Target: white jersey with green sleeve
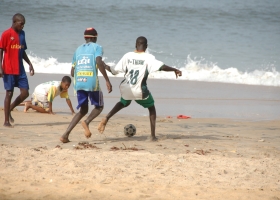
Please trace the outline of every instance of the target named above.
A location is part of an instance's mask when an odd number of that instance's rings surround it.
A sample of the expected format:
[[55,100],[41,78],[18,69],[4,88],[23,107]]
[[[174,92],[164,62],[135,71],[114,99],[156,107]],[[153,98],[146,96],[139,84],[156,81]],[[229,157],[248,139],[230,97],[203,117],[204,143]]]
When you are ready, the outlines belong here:
[[130,52],[125,54],[115,67],[110,67],[112,73],[115,74],[121,73],[125,73],[124,77],[125,79],[121,82],[120,86],[120,90],[122,98],[126,100],[139,100],[146,99],[149,95],[149,91],[147,85],[147,80],[149,73],[156,72],[154,71],[159,71],[164,64],[163,62],[156,60],[154,56],[150,54],[143,52]]

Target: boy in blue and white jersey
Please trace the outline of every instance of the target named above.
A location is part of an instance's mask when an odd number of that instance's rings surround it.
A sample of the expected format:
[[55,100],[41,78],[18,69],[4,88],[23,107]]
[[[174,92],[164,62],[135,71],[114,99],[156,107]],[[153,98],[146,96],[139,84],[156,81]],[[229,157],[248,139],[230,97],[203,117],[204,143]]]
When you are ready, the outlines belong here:
[[[77,48],[77,49],[74,54],[72,63],[72,67],[74,71],[74,80],[75,78],[74,88],[76,92],[81,90],[90,92],[99,91],[100,91],[100,89],[98,77],[98,67],[96,62],[96,58],[98,57],[102,57],[103,53],[102,51],[102,47],[95,43],[89,42],[91,43],[86,43]],[[80,106],[79,104],[78,107]]]
[[72,62],[71,76],[74,77],[74,90],[77,95],[78,103],[77,109],[80,108],[80,112],[75,115],[72,120],[66,131],[62,136],[60,140],[64,143],[70,142],[68,138],[71,131],[76,125],[88,112],[88,100],[90,100],[92,105],[96,106],[91,112],[87,119],[81,122],[83,127],[85,130],[85,135],[87,138],[91,137],[91,133],[89,129],[89,123],[101,113],[104,105],[103,100],[103,94],[100,87],[98,77],[98,69],[99,69],[106,81],[107,89],[109,93],[112,91],[112,86],[107,75],[102,59],[103,51],[102,47],[96,43],[97,39],[97,31],[93,28],[89,28],[84,31],[84,36],[86,43],[78,47],[74,54]]

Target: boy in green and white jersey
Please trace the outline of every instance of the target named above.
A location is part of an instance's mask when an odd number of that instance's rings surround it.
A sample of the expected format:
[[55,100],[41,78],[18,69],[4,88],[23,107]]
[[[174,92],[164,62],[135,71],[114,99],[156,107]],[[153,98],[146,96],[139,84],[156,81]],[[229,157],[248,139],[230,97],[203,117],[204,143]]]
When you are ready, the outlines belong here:
[[109,119],[120,110],[130,105],[131,101],[134,100],[139,104],[145,108],[148,108],[149,112],[151,129],[151,140],[155,141],[157,139],[155,135],[156,111],[154,104],[154,100],[147,86],[147,81],[149,73],[157,71],[171,71],[175,72],[176,78],[182,75],[182,72],[180,70],[167,66],[163,62],[156,60],[154,56],[145,52],[147,48],[147,39],[141,36],[137,38],[136,43],[136,51],[125,54],[115,67],[105,66],[107,70],[111,72],[112,74],[125,73],[125,79],[121,82],[120,87],[121,97],[120,101],[115,106],[108,114],[105,118],[103,118],[98,127],[99,132],[101,132],[102,134]]

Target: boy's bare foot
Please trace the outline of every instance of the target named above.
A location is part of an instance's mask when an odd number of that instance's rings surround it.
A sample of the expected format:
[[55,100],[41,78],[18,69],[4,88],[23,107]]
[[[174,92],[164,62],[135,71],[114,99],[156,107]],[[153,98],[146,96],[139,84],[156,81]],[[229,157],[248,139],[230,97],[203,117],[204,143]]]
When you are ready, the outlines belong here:
[[4,127],[13,128],[15,127],[8,122],[7,122],[3,124]]
[[92,134],[91,133],[88,126],[85,121],[82,121],[81,123],[84,129],[85,129],[85,133],[84,133],[86,138],[90,138]]
[[70,142],[71,141],[67,138],[61,137],[60,140],[61,142],[66,143]]
[[10,122],[14,123],[15,121],[11,114],[10,114],[9,118]]
[[99,124],[98,127],[98,131],[102,134],[104,132],[106,125],[108,121],[107,118],[103,118]]
[[25,104],[25,107],[23,111],[26,112],[27,112],[27,111],[29,108],[29,103],[27,101]]
[[159,141],[157,140],[159,139],[154,136],[150,136],[149,140],[154,142],[157,141]]

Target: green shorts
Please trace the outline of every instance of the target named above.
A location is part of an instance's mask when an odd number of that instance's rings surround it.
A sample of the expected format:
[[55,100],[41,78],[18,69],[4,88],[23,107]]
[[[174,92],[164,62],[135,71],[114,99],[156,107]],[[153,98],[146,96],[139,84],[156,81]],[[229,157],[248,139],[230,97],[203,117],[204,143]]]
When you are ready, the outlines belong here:
[[[154,106],[154,100],[152,94],[150,93],[148,97],[148,98],[141,100],[135,100],[136,102],[145,108],[148,108]],[[131,102],[133,100],[126,100],[121,97],[120,101],[124,106],[128,106]]]

